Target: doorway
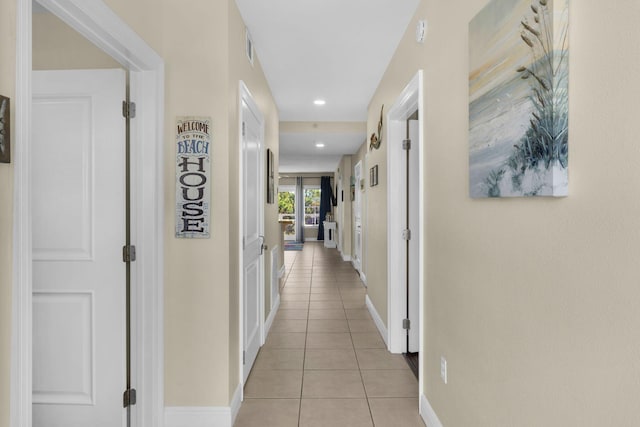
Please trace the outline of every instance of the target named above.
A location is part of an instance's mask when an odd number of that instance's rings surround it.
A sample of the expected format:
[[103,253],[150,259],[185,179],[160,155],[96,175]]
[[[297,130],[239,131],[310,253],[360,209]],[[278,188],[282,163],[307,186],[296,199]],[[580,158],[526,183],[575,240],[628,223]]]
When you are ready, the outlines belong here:
[[[130,266],[137,285],[131,295],[132,312],[134,316],[131,320],[132,363],[135,368],[132,383],[140,397],[132,414],[132,426],[161,426],[163,418],[163,392],[162,371],[163,337],[162,261],[163,211],[162,170],[163,60],[100,0],[67,0],[63,1],[41,0],[40,4],[112,58],[130,73],[131,98],[138,104],[138,118],[131,123],[131,132],[135,142],[132,146],[131,167],[135,177],[131,184],[132,219],[131,223],[132,241],[138,248],[139,259]],[[33,387],[42,383],[32,382],[35,372],[32,344],[47,324],[42,312],[34,313],[34,304],[53,302],[58,308],[68,304],[76,310],[63,313],[86,319],[78,323],[70,320],[66,323],[78,326],[76,338],[99,333],[87,328],[87,319],[95,320],[91,327],[97,327],[98,318],[92,319],[93,301],[97,291],[84,291],[73,294],[47,291],[46,295],[34,289],[32,279],[36,274],[32,261],[42,255],[42,250],[36,257],[32,251],[31,236],[38,225],[31,219],[35,212],[33,186],[36,171],[30,162],[37,147],[29,136],[33,125],[31,104],[32,82],[31,70],[32,66],[32,0],[17,0],[17,68],[15,156],[14,278],[14,311],[12,357],[12,383],[11,422],[13,426],[32,427],[32,403],[42,398]],[[70,396],[63,393],[51,393],[59,400],[72,397],[68,405],[79,405],[80,400],[91,399],[98,376],[97,347],[89,348],[92,338],[82,343],[82,375],[74,378],[75,385],[84,392]],[[85,238],[78,247],[90,249],[84,255],[77,251],[74,256],[90,258],[98,252],[97,240],[88,244]],[[115,400],[119,415],[123,407],[123,399],[133,397],[130,392],[127,397],[123,388]],[[119,260],[117,270],[122,269],[122,251],[119,247],[114,258]],[[54,320],[62,321],[59,310]],[[124,356],[118,363],[127,364]],[[102,207],[95,204],[94,213]]]
[[[419,71],[397,99],[387,116],[388,124],[388,226],[388,318],[389,350],[394,353],[408,354],[416,366],[416,372],[424,359],[422,331],[423,318],[424,256],[424,220],[424,148],[422,102],[422,71]],[[421,390],[423,374],[418,372]]]
[[264,253],[266,249],[264,234],[264,167],[264,118],[247,87],[242,81],[240,87],[240,118],[241,122],[240,145],[240,204],[242,233],[240,278],[242,278],[241,313],[242,348],[241,352],[243,371],[241,381],[245,383],[250,373],[260,348],[264,342]]

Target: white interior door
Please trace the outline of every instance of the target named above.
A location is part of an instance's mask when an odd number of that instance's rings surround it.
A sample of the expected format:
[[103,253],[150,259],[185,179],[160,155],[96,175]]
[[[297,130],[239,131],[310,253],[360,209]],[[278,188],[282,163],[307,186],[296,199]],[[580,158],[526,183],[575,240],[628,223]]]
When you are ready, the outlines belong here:
[[262,342],[263,305],[262,298],[264,280],[263,243],[264,214],[263,193],[264,187],[263,168],[263,122],[261,114],[248,94],[244,94],[242,98],[242,142],[243,218],[243,341],[244,347],[243,363],[243,377],[246,382]]
[[353,214],[354,218],[354,260],[353,264],[358,271],[361,272],[362,261],[362,216],[361,212],[362,210],[361,206],[362,202],[361,193],[362,165],[362,160],[354,166],[355,184],[354,210]]
[[125,124],[121,107],[125,94],[125,72],[121,70],[95,70],[91,71],[41,71],[33,73],[32,183],[33,241],[33,427],[110,427],[123,425],[125,418],[122,399],[126,384],[125,355],[125,265],[122,259],[122,248],[125,236]]
[[408,166],[409,170],[408,177],[408,229],[411,230],[411,238],[408,243],[408,316],[411,326],[408,332],[408,351],[411,353],[419,352],[419,336],[420,332],[419,311],[419,264],[421,260],[419,258],[419,237],[421,232],[419,221],[419,162],[420,158],[419,147],[419,120],[408,120],[408,127],[409,133],[408,137],[412,142],[409,152],[409,157]]

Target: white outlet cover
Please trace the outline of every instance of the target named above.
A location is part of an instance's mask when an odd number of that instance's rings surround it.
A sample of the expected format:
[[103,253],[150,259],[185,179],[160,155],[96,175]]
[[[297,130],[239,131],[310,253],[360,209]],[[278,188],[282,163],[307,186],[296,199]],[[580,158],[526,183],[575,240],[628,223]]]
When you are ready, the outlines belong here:
[[448,381],[447,376],[447,363],[446,359],[442,356],[441,357],[441,361],[440,374],[444,384],[447,384]]
[[421,20],[417,22],[416,31],[416,42],[421,43],[423,43],[426,37],[427,25],[426,21],[425,20]]

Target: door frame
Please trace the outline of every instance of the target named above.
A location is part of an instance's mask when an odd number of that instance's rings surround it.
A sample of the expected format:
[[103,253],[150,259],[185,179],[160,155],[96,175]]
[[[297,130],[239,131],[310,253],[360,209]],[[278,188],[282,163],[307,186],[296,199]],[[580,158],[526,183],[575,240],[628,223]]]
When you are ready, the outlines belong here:
[[[405,229],[405,217],[392,207],[399,206],[401,195],[393,191],[405,177],[395,173],[406,159],[400,142],[406,138],[406,120],[418,109],[419,133],[417,144],[421,158],[419,162],[419,201],[418,199],[420,233],[412,238],[419,238],[419,259],[425,260],[425,201],[424,190],[425,186],[424,143],[423,71],[419,70],[399,96],[387,114],[387,141],[398,142],[388,145],[387,172],[387,208],[388,222],[387,226],[388,304],[388,346],[391,353],[403,353],[406,342],[406,333],[402,326],[402,320],[406,315],[406,278],[400,264],[399,254],[403,251],[405,242],[402,238],[400,230]],[[419,336],[420,366],[424,366],[424,343],[422,330],[424,323],[424,295],[425,275],[424,262],[419,262],[419,326],[421,330]],[[424,369],[420,369],[419,378],[420,390],[422,390]]]
[[[365,190],[360,188],[360,182],[363,178],[363,173],[365,166],[364,157],[353,166],[353,172],[355,181],[355,189],[352,212],[352,225],[353,223],[352,238],[353,252],[351,262],[354,268],[358,273],[366,286],[366,280],[364,277],[363,261],[364,255],[364,221],[362,213],[363,211],[363,195]],[[357,229],[356,224],[357,212],[359,213],[360,223],[360,249],[359,254],[357,248],[357,241],[356,237]],[[359,180],[356,174],[356,169],[359,165],[360,169],[360,178]],[[358,199],[358,203],[356,203],[356,198]]]
[[[263,143],[260,155],[261,159],[259,175],[264,185],[264,160],[265,156],[264,133],[264,117],[246,84],[242,79],[239,83],[239,100],[238,105],[239,113],[238,132],[239,160],[238,165],[239,173],[238,177],[239,181],[238,191],[239,223],[238,243],[239,251],[238,255],[239,261],[239,355],[239,380],[242,402],[244,398],[244,369],[243,364],[244,336],[244,261],[243,238],[244,210],[243,202],[244,198],[244,172],[242,138],[242,125],[244,118],[242,107],[242,101],[246,102],[249,108],[258,119],[261,126],[261,138]],[[264,253],[260,258],[260,282],[258,290],[260,348],[265,344],[265,277]],[[260,218],[260,227],[263,236],[265,227],[264,220],[265,216],[264,203],[264,191],[260,191],[259,204],[261,213]],[[264,189],[265,185],[259,187]]]
[[[138,289],[131,299],[134,309],[132,337],[135,349],[133,354],[135,383],[144,398],[138,400],[134,414],[134,425],[141,427],[162,427],[164,423],[163,254],[164,210],[163,167],[164,63],[162,58],[101,0],[37,0],[55,15],[105,52],[130,71],[131,99],[138,104],[137,115],[131,126],[132,140],[141,142],[132,145],[131,153],[132,177],[132,239],[138,248],[138,260],[134,263],[132,274]],[[16,45],[16,81],[14,190],[13,271],[10,427],[32,427],[32,254],[31,193],[30,142],[32,89],[32,0],[17,0]]]

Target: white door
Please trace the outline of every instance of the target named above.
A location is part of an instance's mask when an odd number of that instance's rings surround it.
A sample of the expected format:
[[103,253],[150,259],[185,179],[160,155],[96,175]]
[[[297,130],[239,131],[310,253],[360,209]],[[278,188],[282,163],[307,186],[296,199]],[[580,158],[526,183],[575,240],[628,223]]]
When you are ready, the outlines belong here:
[[263,199],[264,190],[263,167],[263,122],[261,114],[249,95],[245,93],[242,97],[242,151],[243,225],[242,229],[243,247],[243,344],[244,351],[243,360],[243,377],[246,382],[262,342],[262,293],[264,280],[263,247],[264,210]]
[[419,258],[419,238],[421,231],[419,225],[419,161],[420,157],[419,148],[419,120],[408,120],[408,129],[409,133],[408,137],[412,142],[407,164],[408,168],[407,180],[408,190],[408,200],[407,204],[408,214],[408,222],[407,227],[411,232],[411,238],[408,242],[408,251],[407,255],[408,261],[408,317],[410,321],[410,328],[408,332],[408,352],[413,353],[419,352],[419,335],[420,331],[419,314],[419,264],[421,261]]
[[125,122],[121,111],[125,94],[125,72],[121,70],[51,71],[33,73],[32,185],[33,239],[33,427],[111,427],[123,425],[126,412],[123,408],[123,394],[126,384],[125,355],[125,264],[122,259],[122,248],[125,238]]
[[362,209],[361,187],[362,173],[362,160],[354,166],[355,184],[354,211],[354,260],[353,264],[358,271],[361,272],[362,264],[362,217],[361,213]]

